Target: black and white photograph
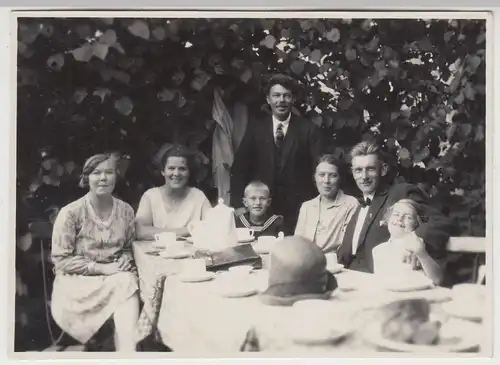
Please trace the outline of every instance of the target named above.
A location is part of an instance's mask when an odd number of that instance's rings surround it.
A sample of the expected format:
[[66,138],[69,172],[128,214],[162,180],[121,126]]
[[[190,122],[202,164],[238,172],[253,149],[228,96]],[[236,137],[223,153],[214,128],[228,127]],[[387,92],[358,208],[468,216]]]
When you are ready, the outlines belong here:
[[491,210],[491,81],[492,17],[487,12],[385,12],[127,11],[12,11],[12,28],[15,110],[12,114],[15,190],[15,246],[9,247],[9,271],[13,282],[10,338],[12,359],[31,353],[29,359],[87,358],[85,352],[115,353],[119,357],[147,351],[165,358],[212,358],[261,356],[296,357],[492,357],[492,226],[486,217]]

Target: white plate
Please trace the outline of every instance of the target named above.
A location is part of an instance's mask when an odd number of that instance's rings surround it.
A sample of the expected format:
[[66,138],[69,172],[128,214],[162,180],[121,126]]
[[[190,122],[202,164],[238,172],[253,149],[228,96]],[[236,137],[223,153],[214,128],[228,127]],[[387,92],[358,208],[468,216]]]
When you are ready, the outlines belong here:
[[180,251],[173,253],[166,251],[160,251],[159,254],[160,257],[170,259],[181,259],[186,258],[191,256],[191,253],[187,251],[183,250],[184,251]]
[[215,288],[215,292],[219,295],[229,298],[237,298],[248,297],[254,295],[258,293],[258,289],[254,287],[244,287],[220,285],[221,286],[219,286]]
[[211,272],[204,272],[206,273],[199,274],[195,274],[181,273],[177,276],[180,281],[188,283],[192,283],[203,282],[211,280],[215,277],[215,274]]
[[244,243],[251,242],[255,240],[255,237],[253,236],[247,236],[245,237],[238,237],[238,242],[240,243]]
[[[454,331],[447,330],[448,333],[453,332],[452,336],[457,338],[454,342],[434,345],[418,345],[395,341],[383,337],[381,332],[382,328],[380,322],[374,321],[364,328],[362,332],[365,339],[373,344],[388,350],[403,352],[407,352],[423,354],[430,353],[439,353],[462,352],[476,349],[480,344],[480,336],[477,335],[481,329],[476,323],[455,319],[443,324],[440,333],[443,333],[445,329],[444,326],[449,326]],[[442,341],[446,341],[445,337]],[[451,339],[447,336],[450,341]]]
[[336,329],[332,328],[328,334],[319,334],[307,333],[302,330],[294,331],[290,333],[290,337],[294,342],[307,345],[319,345],[333,343],[338,341],[348,335],[351,331],[347,329]]
[[[318,320],[317,316],[327,316],[331,318],[330,308],[328,308],[328,301],[311,301],[311,305],[305,305],[293,306],[297,311],[286,321],[285,325],[287,336],[296,343],[308,345],[317,345],[330,344],[336,342],[351,333],[353,328],[350,323],[348,326],[345,321],[343,324],[336,320],[330,321]],[[309,307],[314,310],[317,305],[316,317],[312,320],[305,315],[301,315],[304,308]]]
[[443,311],[449,315],[457,318],[461,318],[466,320],[477,321],[482,321],[483,317],[483,312],[481,308],[479,308],[475,305],[468,305],[468,303],[464,303],[455,301],[450,301],[442,304]]
[[407,277],[395,278],[380,278],[382,286],[386,289],[391,291],[402,292],[415,291],[427,289],[431,288],[434,286],[431,280],[426,277],[419,275],[411,275]]

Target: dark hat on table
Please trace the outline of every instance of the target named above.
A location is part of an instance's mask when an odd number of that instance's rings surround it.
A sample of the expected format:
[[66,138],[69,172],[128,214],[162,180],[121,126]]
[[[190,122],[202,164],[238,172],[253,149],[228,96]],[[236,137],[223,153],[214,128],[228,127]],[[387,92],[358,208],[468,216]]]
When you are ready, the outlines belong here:
[[270,253],[268,287],[261,295],[261,299],[265,304],[286,306],[293,305],[296,301],[308,299],[328,299],[337,287],[337,282],[335,278],[326,268],[326,257],[320,248],[312,242],[301,237],[295,236],[286,237],[274,246]]

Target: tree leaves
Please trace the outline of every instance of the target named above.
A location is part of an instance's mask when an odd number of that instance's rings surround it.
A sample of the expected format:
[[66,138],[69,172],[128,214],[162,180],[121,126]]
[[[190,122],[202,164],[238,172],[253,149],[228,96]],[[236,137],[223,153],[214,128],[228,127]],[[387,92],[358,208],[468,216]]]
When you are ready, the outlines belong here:
[[77,104],[79,104],[85,99],[88,94],[86,88],[79,88],[77,89],[76,89],[74,94],[73,99]]
[[117,41],[117,37],[116,32],[112,29],[108,29],[99,37],[98,42],[101,44],[109,46],[113,46],[116,42]]
[[90,61],[90,60],[94,54],[94,50],[90,44],[86,43],[82,46],[72,51],[73,57],[74,57],[76,61],[82,62],[86,62]]
[[334,43],[337,43],[340,39],[341,35],[339,30],[337,28],[333,28],[325,34],[325,37],[330,41]]
[[108,53],[109,47],[108,45],[99,43],[95,42],[97,43],[92,44],[92,49],[93,55],[94,55],[102,60],[104,60],[106,57]]
[[154,38],[160,41],[166,39],[167,34],[165,28],[160,26],[153,28],[152,34]]
[[416,153],[414,155],[413,161],[414,163],[418,163],[424,160],[430,156],[430,150],[428,146],[425,146]]
[[62,54],[58,53],[48,58],[47,62],[47,66],[53,70],[58,71],[60,71],[64,65],[64,57]]
[[134,106],[132,100],[128,97],[123,97],[115,101],[114,106],[117,111],[123,115],[128,116],[132,113]]
[[[177,140],[202,146],[208,136],[205,121],[210,118],[212,85],[227,89],[228,107],[237,99],[252,111],[258,111],[265,102],[262,93],[264,83],[272,72],[283,72],[296,78],[302,88],[294,112],[305,116],[324,130],[331,148],[347,151],[352,144],[367,136],[384,138],[393,154],[404,146],[390,166],[404,179],[417,183],[424,179],[418,169],[430,170],[455,164],[456,175],[443,179],[436,188],[440,196],[447,196],[447,190],[459,184],[458,180],[473,184],[471,176],[481,170],[481,154],[485,138],[485,27],[477,22],[463,19],[453,23],[446,20],[358,19],[162,19],[79,20],[73,24],[54,19],[19,21],[18,46],[18,75],[19,95],[20,125],[29,126],[32,120],[42,120],[51,129],[51,119],[68,121],[73,128],[88,126],[91,134],[109,130],[109,140],[130,152],[132,161],[146,150],[156,149],[163,140]],[[145,122],[143,131],[133,130],[133,123],[124,123],[116,128],[104,115],[109,112]],[[49,136],[35,143],[26,136],[21,136],[23,145],[34,146],[47,144],[65,152],[61,143]],[[92,153],[93,147],[79,135],[69,135],[68,140],[81,147],[75,153]],[[67,117],[66,104],[68,100],[77,105],[89,105],[89,109]],[[79,76],[73,81],[55,74],[67,68]],[[458,152],[451,153],[441,145],[448,142],[465,146]],[[33,135],[40,135],[38,127],[33,123]],[[98,106],[89,95],[97,96]],[[35,60],[43,54],[37,67]]]
[[145,21],[141,20],[135,20],[132,24],[128,26],[128,31],[129,29],[130,33],[138,37],[142,38],[146,40],[149,40],[150,36],[150,32],[148,24]]
[[199,91],[204,88],[204,87],[211,78],[211,76],[205,72],[200,69],[198,69],[194,71],[195,77],[191,82],[191,86],[194,90]]
[[309,56],[309,60],[312,62],[319,63],[321,59],[322,55],[321,50],[317,49],[315,49],[315,50],[311,52]]
[[172,91],[165,88],[163,90],[159,92],[157,96],[160,101],[164,102],[169,101],[173,101],[175,98],[175,92],[172,92]]
[[475,55],[474,55],[466,58],[467,62],[467,63],[473,73],[476,69],[477,69],[481,62],[481,58]]
[[357,54],[356,49],[352,48],[345,51],[345,57],[348,61],[352,61],[356,60],[357,56]]
[[410,158],[411,156],[410,151],[407,149],[403,147],[401,148],[400,148],[398,152],[398,156],[401,160],[405,160]]
[[301,75],[304,71],[305,66],[305,62],[302,60],[297,60],[293,61],[290,67],[291,70],[297,75]]
[[266,47],[270,49],[273,49],[276,43],[276,38],[272,35],[268,34],[260,43],[260,45]]
[[252,76],[252,70],[248,68],[243,71],[244,72],[240,75],[240,79],[245,83],[248,83]]

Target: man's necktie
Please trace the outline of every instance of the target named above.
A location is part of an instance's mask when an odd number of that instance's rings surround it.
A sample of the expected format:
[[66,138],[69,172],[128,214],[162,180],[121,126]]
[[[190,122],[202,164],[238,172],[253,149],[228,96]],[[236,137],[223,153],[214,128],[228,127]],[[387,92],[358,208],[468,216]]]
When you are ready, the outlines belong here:
[[283,124],[281,123],[279,123],[276,130],[275,139],[276,145],[279,149],[281,147],[284,139]]
[[371,203],[371,199],[369,198],[363,199],[365,198],[360,198],[358,199],[361,206],[361,207],[366,208],[364,207],[369,207]]

